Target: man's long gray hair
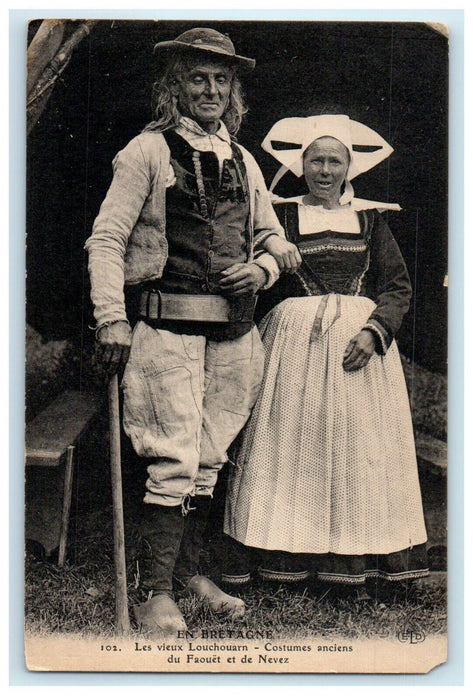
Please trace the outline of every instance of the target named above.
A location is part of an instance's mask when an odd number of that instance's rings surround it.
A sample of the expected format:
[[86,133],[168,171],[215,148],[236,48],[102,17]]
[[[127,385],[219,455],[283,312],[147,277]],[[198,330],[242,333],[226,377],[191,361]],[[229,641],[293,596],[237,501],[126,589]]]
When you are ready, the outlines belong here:
[[[177,98],[171,94],[171,86],[180,81],[184,75],[196,65],[196,58],[177,55],[167,66],[163,75],[154,83],[152,91],[152,108],[155,119],[145,127],[143,131],[163,131],[173,128],[178,125],[182,115],[179,111]],[[241,84],[235,71],[233,71],[228,105],[222,118],[230,134],[236,135],[240,127],[244,114],[248,111],[245,104]]]

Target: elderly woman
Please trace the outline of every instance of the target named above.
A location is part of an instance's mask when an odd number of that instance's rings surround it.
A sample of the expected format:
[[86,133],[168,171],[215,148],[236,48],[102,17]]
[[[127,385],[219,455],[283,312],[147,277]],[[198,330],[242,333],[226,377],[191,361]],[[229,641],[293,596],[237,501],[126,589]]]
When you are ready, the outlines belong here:
[[272,128],[262,146],[283,164],[272,185],[288,170],[305,178],[308,194],[281,201],[275,207],[288,239],[297,245],[304,261],[296,274],[278,281],[279,303],[263,319],[260,329],[266,353],[264,381],[254,411],[242,434],[229,483],[224,530],[232,539],[222,580],[229,584],[243,584],[251,578],[247,547],[261,549],[259,573],[263,580],[284,581],[304,580],[313,568],[321,581],[358,585],[358,593],[369,577],[395,581],[426,576],[425,530],[409,404],[401,363],[394,337],[410,304],[411,286],[402,254],[378,209],[400,209],[398,205],[355,199],[351,180],[388,156],[393,150],[377,133],[344,115],[283,119]]

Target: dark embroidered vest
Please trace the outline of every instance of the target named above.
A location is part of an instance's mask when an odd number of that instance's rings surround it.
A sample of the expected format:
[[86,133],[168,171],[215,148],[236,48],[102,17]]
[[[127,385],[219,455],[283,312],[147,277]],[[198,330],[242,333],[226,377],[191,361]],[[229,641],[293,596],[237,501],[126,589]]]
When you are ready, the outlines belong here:
[[[224,160],[222,174],[220,178],[217,156],[212,152],[196,152],[187,142],[173,131],[163,133],[171,152],[171,162],[177,181],[166,193],[166,233],[169,249],[168,258],[160,284],[161,291],[193,293],[221,293],[218,284],[221,271],[235,263],[244,262],[248,259],[249,234],[248,230],[249,200],[246,172],[239,149],[232,143],[233,160]],[[204,191],[199,191],[197,175],[200,171]]]
[[[233,159],[223,161],[221,177],[217,156],[212,152],[196,151],[181,137],[173,131],[162,132],[171,152],[171,162],[177,182],[166,191],[166,236],[168,243],[168,257],[161,279],[153,282],[152,286],[168,293],[207,294],[220,294],[219,280],[221,271],[236,263],[246,263],[250,252],[249,217],[250,212],[247,176],[241,152],[236,144],[231,144]],[[220,324],[187,322],[159,321],[156,326],[180,333],[203,334],[217,340],[237,338],[251,328],[252,322],[241,322]],[[241,297],[233,300],[236,305],[247,304],[254,306],[255,300]]]
[[331,292],[349,295],[363,294],[366,287],[366,275],[370,261],[370,242],[374,219],[373,212],[367,211],[357,212],[360,224],[360,234],[344,233],[329,231],[300,235],[299,228],[298,204],[295,202],[279,203],[274,206],[277,215],[285,231],[287,238],[298,246],[303,261],[301,266],[295,275],[282,275],[276,284],[269,290],[261,295],[255,318],[257,322],[272,308],[286,298],[302,296],[323,295]]

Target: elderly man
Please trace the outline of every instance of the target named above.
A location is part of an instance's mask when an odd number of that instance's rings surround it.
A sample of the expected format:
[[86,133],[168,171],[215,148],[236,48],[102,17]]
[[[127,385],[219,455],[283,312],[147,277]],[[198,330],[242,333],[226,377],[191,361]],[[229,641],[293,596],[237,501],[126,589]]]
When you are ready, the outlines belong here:
[[[146,459],[148,475],[144,500],[143,535],[150,547],[153,560],[149,600],[135,608],[135,616],[143,628],[174,633],[187,629],[173,593],[193,593],[205,600],[212,609],[236,617],[244,614],[244,602],[221,591],[213,582],[198,573],[199,557],[217,473],[227,459],[226,451],[247,420],[256,399],[263,371],[263,349],[252,319],[257,290],[271,286],[281,270],[293,271],[301,261],[296,247],[287,242],[272,208],[261,172],[250,154],[234,140],[245,111],[237,70],[254,68],[254,60],[237,55],[229,38],[212,29],[196,28],[181,34],[175,41],[161,42],[154,48],[167,63],[162,78],[154,85],[155,119],[115,157],[113,180],[87,242],[92,299],[97,326],[96,334],[102,361],[111,373],[126,365],[122,385],[124,393],[124,428],[137,454]],[[132,333],[125,310],[124,285],[140,286],[139,320]]]

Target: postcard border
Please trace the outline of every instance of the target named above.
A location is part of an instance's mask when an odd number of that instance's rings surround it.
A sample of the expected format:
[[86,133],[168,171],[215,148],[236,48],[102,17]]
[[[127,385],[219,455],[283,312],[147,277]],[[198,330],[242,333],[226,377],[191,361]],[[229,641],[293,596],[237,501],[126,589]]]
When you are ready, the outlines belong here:
[[[449,660],[428,674],[407,677],[345,674],[335,676],[328,674],[261,676],[257,674],[199,675],[174,676],[170,674],[114,673],[36,673],[27,671],[24,664],[23,633],[23,473],[19,466],[23,463],[24,281],[25,179],[23,166],[25,154],[25,113],[21,85],[25,84],[25,59],[26,25],[28,20],[38,17],[68,17],[134,19],[148,19],[154,14],[152,10],[118,10],[36,9],[32,10],[9,10],[10,106],[10,232],[9,285],[10,415],[9,563],[10,617],[10,686],[68,686],[149,685],[196,686],[208,684],[210,677],[213,685],[238,685],[242,686],[287,685],[345,686],[382,685],[413,686],[462,685],[464,644],[463,559],[456,555],[450,562],[448,579],[449,591]],[[417,21],[446,23],[450,30],[449,141],[450,145],[449,212],[449,366],[454,369],[449,378],[449,552],[463,552],[463,443],[464,359],[463,352],[464,320],[463,266],[464,260],[463,210],[463,183],[457,173],[463,173],[464,157],[464,138],[463,51],[464,41],[463,10],[388,10],[382,11],[345,9],[316,11],[291,11],[291,20]],[[254,11],[179,10],[161,9],[158,16],[163,19],[211,19],[270,20],[288,19],[287,11],[258,10]]]

